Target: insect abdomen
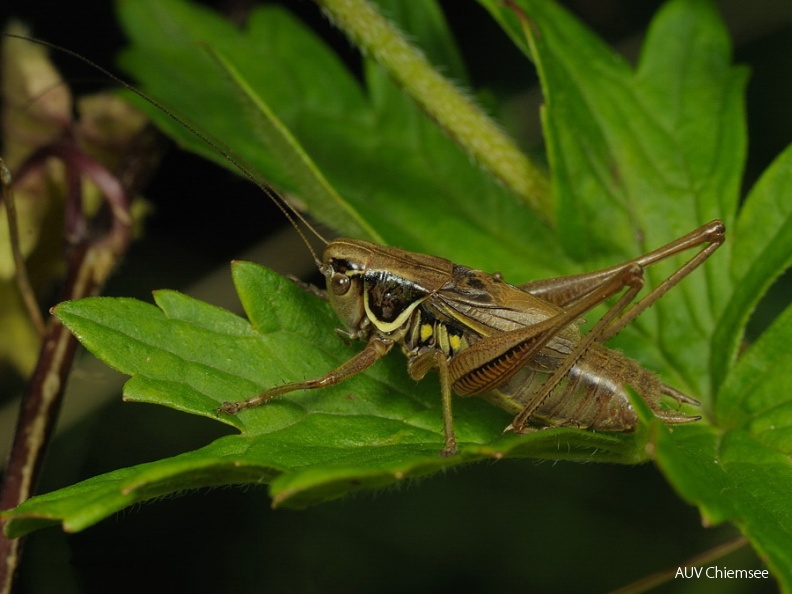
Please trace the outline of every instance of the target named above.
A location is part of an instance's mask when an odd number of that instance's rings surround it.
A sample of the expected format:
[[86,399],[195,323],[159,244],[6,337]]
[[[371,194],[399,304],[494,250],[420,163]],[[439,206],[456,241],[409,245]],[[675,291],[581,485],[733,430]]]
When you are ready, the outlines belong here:
[[[620,353],[595,344],[575,365],[531,416],[532,424],[543,426],[564,426],[606,431],[631,431],[637,426],[639,420],[630,402],[626,386],[630,386],[644,398],[651,408],[657,412],[661,411],[662,385],[656,376]],[[512,378],[490,394],[485,395],[492,403],[516,415],[529,405],[549,376],[547,372],[526,366]],[[607,361],[607,371],[601,364]]]

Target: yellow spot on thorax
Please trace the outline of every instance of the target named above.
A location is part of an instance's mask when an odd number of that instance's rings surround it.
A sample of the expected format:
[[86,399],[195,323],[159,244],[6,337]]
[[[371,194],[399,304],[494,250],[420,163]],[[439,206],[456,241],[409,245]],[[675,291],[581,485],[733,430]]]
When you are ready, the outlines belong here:
[[456,351],[460,348],[461,344],[461,337],[458,335],[451,335],[450,334],[449,339],[450,346],[452,350]]
[[433,328],[431,324],[422,324],[420,328],[420,338],[422,342],[428,341],[431,337],[433,333]]

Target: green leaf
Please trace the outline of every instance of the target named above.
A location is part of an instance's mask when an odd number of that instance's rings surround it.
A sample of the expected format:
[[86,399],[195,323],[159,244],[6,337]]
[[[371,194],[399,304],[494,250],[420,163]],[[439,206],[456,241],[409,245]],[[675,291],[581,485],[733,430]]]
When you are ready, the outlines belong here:
[[[468,95],[455,86],[453,82],[430,64],[429,57],[444,68],[450,65],[453,74],[460,71],[459,60],[438,8],[433,2],[426,2],[417,10],[402,2],[387,0],[318,0],[320,6],[334,22],[374,62],[425,112],[478,163],[517,197],[525,201],[542,220],[551,220],[552,200],[545,174],[519,149],[514,141],[500,129]],[[411,38],[421,40],[431,53],[428,57],[387,17],[398,21],[409,30]]]
[[725,380],[716,405],[719,428],[701,428],[698,436],[692,432],[680,437],[659,431],[657,461],[684,499],[699,507],[707,525],[733,521],[768,561],[775,575],[787,589],[792,582],[792,522],[789,517],[789,493],[792,486],[792,467],[789,463],[792,445],[792,355],[789,350],[792,333],[792,307],[789,307],[740,359]]
[[792,263],[792,203],[786,195],[792,181],[792,147],[788,147],[765,172],[747,197],[739,215],[733,235],[732,248],[731,275],[735,288],[729,299],[713,337],[712,376],[716,383],[724,377],[729,364],[736,356],[749,316],[770,286]]
[[[518,2],[529,22],[524,26],[515,11],[494,0],[481,0],[537,65],[546,99],[544,119],[553,184],[559,208],[557,215],[560,238],[568,252],[578,258],[599,250],[609,251],[624,259],[656,247],[710,219],[723,219],[730,233],[737,202],[745,150],[743,95],[746,70],[730,66],[727,34],[710,3],[695,1],[669,2],[651,25],[638,67],[634,70],[598,39],[553,2],[530,1]],[[675,386],[708,399],[711,395],[708,357],[710,333],[731,285],[726,266],[709,265],[689,278],[645,314],[614,343],[657,369],[670,368]],[[647,275],[656,283],[669,275],[678,262],[652,266]],[[727,244],[714,258],[723,262],[730,248]],[[653,343],[642,340],[648,332],[658,338]]]
[[792,468],[788,460],[792,450],[792,357],[789,346],[792,336],[792,306],[788,308],[733,365],[736,348],[743,336],[745,325],[756,304],[772,282],[792,263],[791,218],[789,201],[784,198],[792,173],[792,150],[787,149],[769,168],[750,193],[739,215],[732,239],[731,274],[735,288],[712,335],[712,368],[714,383],[721,388],[713,405],[718,429],[704,432],[692,441],[688,439],[672,440],[664,432],[659,435],[657,461],[682,496],[699,507],[707,525],[730,521],[736,523],[761,554],[767,558],[779,580],[788,587],[792,582],[792,525],[788,513],[788,494],[792,486]]
[[[295,182],[296,190],[300,196],[305,196],[316,215],[328,224],[335,227],[342,225],[353,235],[375,242],[384,241],[333,188],[290,132],[241,76],[234,66],[220,54],[213,54],[234,89],[238,90],[237,101],[242,107],[240,114],[240,121],[247,122],[257,133],[262,145],[275,157],[277,167]],[[265,193],[270,191],[266,187],[262,187]]]
[[711,403],[713,426],[701,424],[682,433],[655,426],[656,461],[669,480],[685,499],[699,506],[707,524],[734,521],[770,563],[781,582],[792,585],[792,526],[788,514],[788,494],[792,488],[788,456],[792,445],[792,375],[788,359],[789,311],[731,369],[751,311],[773,281],[792,263],[791,204],[786,195],[792,171],[791,149],[787,149],[766,172],[735,217],[745,146],[743,95],[746,72],[729,66],[727,36],[710,2],[679,0],[667,3],[654,20],[635,73],[553,3],[528,0],[518,2],[524,18],[492,1],[481,0],[538,66],[547,100],[545,118],[549,155],[559,207],[559,229],[571,253],[585,253],[590,247],[584,240],[607,231],[617,244],[622,226],[626,237],[637,229],[650,246],[653,234],[672,235],[693,217],[721,217],[729,228],[727,242],[703,271],[686,280],[631,329],[656,332],[659,340],[635,349],[632,336],[620,344],[646,361],[665,361],[680,377],[673,385],[685,385]]
[[[214,147],[145,101],[139,104],[187,147],[229,168],[233,164],[217,150],[229,152],[233,158],[270,175],[273,183],[302,197],[328,223],[352,235],[382,241],[350,204],[342,199],[324,177],[289,129],[240,74],[236,66],[225,55],[248,58],[242,65],[260,72],[264,65],[276,63],[280,52],[278,36],[286,35],[288,50],[298,51],[320,72],[326,73],[335,90],[335,94],[326,93],[327,103],[308,93],[299,93],[288,83],[268,89],[280,106],[302,103],[314,110],[321,110],[324,116],[338,117],[337,111],[345,108],[353,111],[361,108],[363,99],[350,76],[340,63],[286,13],[274,10],[267,20],[251,18],[250,37],[242,36],[231,24],[208,11],[177,2],[171,4],[118,2],[119,9],[128,24],[127,30],[133,41],[142,39],[146,42],[121,57],[127,69],[147,68],[151,75],[151,93],[167,105],[179,105],[178,117],[187,119],[190,126],[210,135]],[[253,40],[265,36],[272,42],[262,51],[252,51]],[[285,72],[265,68],[262,74],[287,83]],[[316,77],[305,73],[299,86],[317,88]],[[149,67],[164,56],[173,69],[163,70]],[[221,138],[234,138],[233,148],[222,142]],[[201,84],[202,80],[212,80],[210,85]],[[258,28],[263,21],[264,31]]]
[[[299,180],[291,179],[279,164],[284,157],[271,154],[272,142],[260,137],[261,125],[251,125],[250,95],[285,126],[299,151],[309,156],[316,170],[355,212],[389,244],[420,252],[444,254],[473,267],[496,267],[516,282],[573,271],[551,232],[489,175],[471,163],[468,153],[453,141],[392,82],[366,68],[370,86],[362,89],[333,53],[283,9],[267,7],[254,10],[245,29],[237,30],[211,12],[177,1],[142,0],[118,2],[125,28],[134,45],[122,55],[122,66],[144,81],[146,91],[231,149],[281,191],[313,207],[317,196],[301,193]],[[224,165],[230,164],[188,130],[182,129],[161,112],[141,104],[153,118],[185,146]],[[323,217],[335,206],[325,204],[315,214],[344,235],[361,238],[360,232],[345,222],[345,208]],[[416,10],[408,23],[429,37],[428,29],[437,25],[435,10],[422,20]],[[207,46],[233,68],[236,85],[229,84],[229,77],[207,53]],[[520,240],[523,236],[535,237],[535,243]],[[445,40],[448,32],[443,29],[437,33]],[[502,237],[503,241],[491,243],[492,236]],[[444,55],[453,50],[445,43]]]
[[[238,416],[217,415],[214,411],[222,402],[250,397],[265,387],[315,374],[316,368],[331,369],[354,353],[334,335],[335,317],[327,305],[278,275],[255,264],[240,262],[234,264],[234,280],[249,321],[174,291],[159,291],[154,295],[158,307],[131,299],[98,297],[60,304],[55,312],[85,346],[111,366],[132,377],[124,387],[125,400],[160,404],[234,425],[241,433],[223,437],[199,450],[90,479],[68,489],[29,500],[14,511],[7,531],[16,536],[61,518],[67,530],[80,530],[131,504],[174,491],[223,484],[272,482],[271,491],[275,504],[298,507],[331,499],[353,490],[373,488],[478,459],[507,456],[633,462],[641,460],[640,436],[585,433],[573,430],[500,437],[510,416],[476,399],[457,404],[456,427],[463,453],[450,459],[438,456],[443,440],[437,381],[413,382],[406,378],[405,362],[395,356],[378,364],[372,371],[332,388],[285,396],[264,407],[243,411]],[[267,301],[280,296],[292,305],[287,308],[270,308]]]

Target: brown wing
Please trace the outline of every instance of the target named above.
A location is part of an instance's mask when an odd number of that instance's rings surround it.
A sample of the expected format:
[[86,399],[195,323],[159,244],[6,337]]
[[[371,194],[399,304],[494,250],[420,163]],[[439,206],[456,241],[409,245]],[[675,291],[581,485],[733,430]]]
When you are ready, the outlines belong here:
[[[482,337],[529,326],[553,316],[562,311],[562,309],[504,281],[500,277],[456,265],[448,283],[423,303],[425,307],[434,309],[438,314],[455,320]],[[570,326],[573,336],[579,336],[576,326]]]

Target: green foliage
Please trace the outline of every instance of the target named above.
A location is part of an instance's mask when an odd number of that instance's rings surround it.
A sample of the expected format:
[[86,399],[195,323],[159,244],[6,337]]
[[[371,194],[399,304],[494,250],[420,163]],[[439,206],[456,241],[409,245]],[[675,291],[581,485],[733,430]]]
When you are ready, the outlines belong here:
[[[45,524],[61,522],[68,530],[80,530],[133,503],[186,488],[248,482],[270,482],[275,504],[302,506],[483,458],[527,457],[636,463],[651,455],[674,488],[712,523],[732,521],[749,537],[787,589],[792,585],[792,531],[787,500],[792,488],[792,370],[792,307],[737,359],[747,318],[766,289],[792,262],[792,203],[784,196],[792,173],[792,148],[780,155],[737,210],[746,141],[743,102],[746,71],[731,66],[727,35],[711,4],[698,0],[672,0],[657,14],[635,71],[555,4],[541,0],[518,1],[527,20],[498,0],[479,0],[538,67],[546,100],[543,117],[556,210],[557,232],[552,231],[483,171],[370,62],[362,87],[315,37],[278,8],[259,10],[241,33],[209,13],[175,1],[138,1],[118,4],[133,45],[122,60],[151,93],[223,141],[283,191],[299,195],[315,215],[347,234],[373,236],[404,248],[441,255],[465,264],[501,272],[513,283],[603,266],[655,248],[715,217],[726,222],[728,241],[717,254],[613,342],[672,384],[703,401],[705,421],[672,430],[654,421],[632,436],[556,430],[521,436],[500,436],[509,416],[479,401],[457,399],[455,412],[462,453],[451,460],[438,458],[442,435],[438,385],[433,378],[414,385],[397,355],[337,387],[285,396],[266,406],[219,419],[213,411],[221,401],[245,399],[266,387],[321,374],[348,358],[360,345],[344,346],[332,332],[337,323],[325,304],[257,265],[236,263],[233,275],[248,321],[171,291],[157,292],[156,307],[132,300],[98,298],[59,305],[55,313],[94,354],[131,377],[124,388],[125,399],[156,403],[234,425],[240,432],[179,456],[117,471],[32,500],[9,513],[8,533],[19,535]],[[427,20],[416,10],[401,25],[434,62],[460,66],[447,30],[434,11]],[[228,166],[213,150],[161,114],[151,114],[184,145]],[[655,283],[672,269],[671,262],[649,272]]]

